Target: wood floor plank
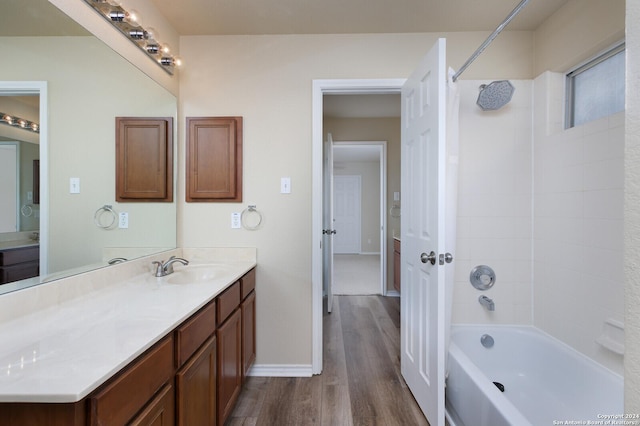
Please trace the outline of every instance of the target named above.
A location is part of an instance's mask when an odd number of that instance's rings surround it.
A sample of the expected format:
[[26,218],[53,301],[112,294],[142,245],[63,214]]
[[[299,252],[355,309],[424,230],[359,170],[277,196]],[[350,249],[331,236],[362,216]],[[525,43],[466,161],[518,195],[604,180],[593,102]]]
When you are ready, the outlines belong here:
[[250,377],[243,389],[236,407],[226,426],[304,426],[308,425],[339,426],[380,426],[409,425],[423,426],[428,424],[401,376],[399,349],[400,336],[399,299],[376,296],[335,296],[333,313],[323,316],[323,374],[309,378],[286,378],[278,377],[264,378]]
[[324,385],[323,388],[322,402],[321,425],[326,426],[352,426],[353,424],[349,391],[347,384],[343,385]]

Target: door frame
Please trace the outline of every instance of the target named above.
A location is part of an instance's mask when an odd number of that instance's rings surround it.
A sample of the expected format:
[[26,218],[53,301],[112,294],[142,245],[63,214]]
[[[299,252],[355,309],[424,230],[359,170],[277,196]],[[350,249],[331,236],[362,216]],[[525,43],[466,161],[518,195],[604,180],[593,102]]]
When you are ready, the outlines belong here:
[[322,325],[323,311],[322,305],[323,297],[322,264],[322,224],[323,202],[322,168],[323,152],[323,94],[399,94],[406,78],[400,79],[321,79],[312,81],[312,226],[312,335],[312,374],[318,374],[322,373],[323,356],[323,329]]

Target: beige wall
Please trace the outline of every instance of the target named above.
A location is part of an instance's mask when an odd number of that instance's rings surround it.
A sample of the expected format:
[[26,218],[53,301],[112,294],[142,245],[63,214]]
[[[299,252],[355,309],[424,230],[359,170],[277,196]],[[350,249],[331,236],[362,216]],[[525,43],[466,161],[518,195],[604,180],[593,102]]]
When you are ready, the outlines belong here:
[[[486,37],[487,33],[452,33],[448,34],[390,34],[370,35],[182,37],[180,51],[188,66],[181,73],[179,112],[181,122],[188,116],[240,115],[244,117],[244,199],[242,204],[181,204],[179,212],[179,233],[181,246],[250,246],[258,248],[258,364],[311,365],[311,92],[313,79],[376,78],[405,78],[440,35],[446,36],[449,63],[458,67]],[[516,32],[503,34],[478,62],[465,73],[465,78],[488,78],[504,76],[531,78],[532,33]],[[256,231],[230,229],[230,213],[242,211],[249,204],[256,204],[264,217],[263,226]],[[280,176],[291,176],[293,193],[285,195],[279,193]],[[181,131],[181,165],[184,163],[184,135]],[[184,186],[184,170],[181,166],[179,190]]]
[[546,71],[565,72],[615,43],[624,39],[625,33],[625,0],[569,0],[561,9],[536,29],[534,37],[535,54],[534,58],[534,77]]
[[638,77],[640,70],[640,0],[627,0],[626,23],[627,63],[625,129],[625,200],[624,211],[625,255],[624,260],[625,268],[625,413],[640,413],[640,221],[640,81]]

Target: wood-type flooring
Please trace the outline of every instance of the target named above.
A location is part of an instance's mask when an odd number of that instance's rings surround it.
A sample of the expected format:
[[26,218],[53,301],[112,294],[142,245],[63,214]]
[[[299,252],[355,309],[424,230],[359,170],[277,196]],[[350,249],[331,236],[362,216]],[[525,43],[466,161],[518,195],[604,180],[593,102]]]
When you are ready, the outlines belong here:
[[225,426],[290,426],[319,425],[352,426],[400,426],[429,425],[401,376],[400,369],[400,317],[399,298],[375,296],[335,296],[333,313],[324,315],[323,332],[323,343],[324,357],[322,374],[307,378],[251,377],[247,379],[236,406]]

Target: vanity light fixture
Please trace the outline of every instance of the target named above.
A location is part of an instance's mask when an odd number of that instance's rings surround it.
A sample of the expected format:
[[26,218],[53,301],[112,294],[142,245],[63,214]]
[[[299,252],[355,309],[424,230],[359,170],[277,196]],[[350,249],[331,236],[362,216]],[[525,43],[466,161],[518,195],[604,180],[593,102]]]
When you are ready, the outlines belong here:
[[31,131],[35,133],[39,133],[39,124],[13,115],[0,112],[0,124],[21,128],[25,130]]
[[140,14],[133,9],[127,10],[122,6],[122,2],[118,0],[83,0],[103,17],[108,22],[145,53],[164,70],[171,75],[173,75],[176,67],[182,64],[180,58],[171,54],[168,45],[161,43],[158,39],[157,31],[151,27],[145,29],[142,25],[142,20]]

